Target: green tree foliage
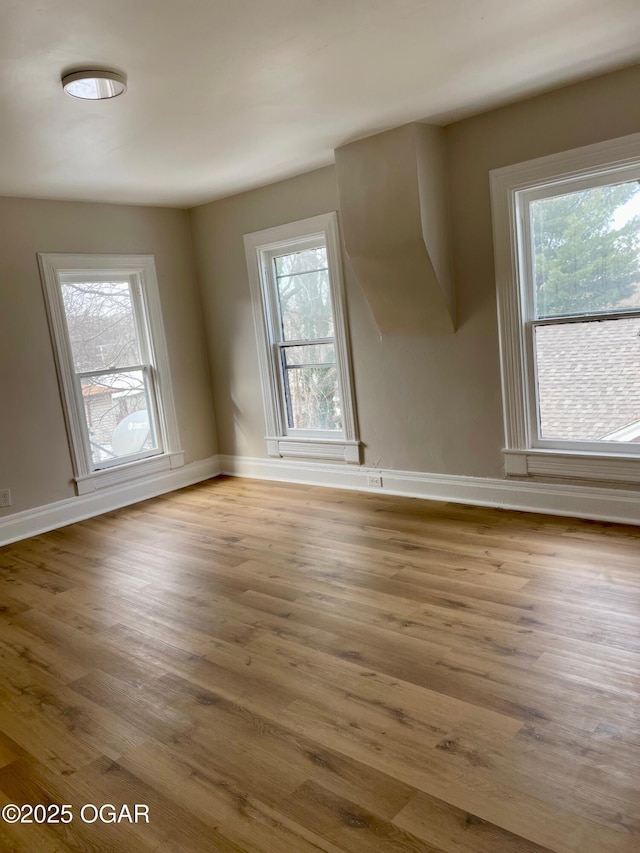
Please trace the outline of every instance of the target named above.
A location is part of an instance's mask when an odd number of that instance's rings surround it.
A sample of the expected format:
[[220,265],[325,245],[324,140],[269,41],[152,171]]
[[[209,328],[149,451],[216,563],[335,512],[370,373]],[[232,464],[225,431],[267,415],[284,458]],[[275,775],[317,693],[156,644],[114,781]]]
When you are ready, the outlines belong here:
[[532,208],[537,316],[554,316],[572,314],[593,313],[624,307],[624,302],[633,296],[640,281],[640,215],[617,227],[614,222],[616,211],[633,197],[640,194],[638,182],[599,187],[533,202]]

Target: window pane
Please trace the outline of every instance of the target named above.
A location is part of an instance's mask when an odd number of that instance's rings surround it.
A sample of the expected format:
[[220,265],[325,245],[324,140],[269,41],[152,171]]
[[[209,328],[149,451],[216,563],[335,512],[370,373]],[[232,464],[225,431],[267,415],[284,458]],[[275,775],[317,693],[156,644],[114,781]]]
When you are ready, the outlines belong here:
[[90,282],[78,283],[66,281],[62,283],[62,293],[75,370],[80,372],[122,367],[140,364],[141,357],[136,330],[129,281],[111,282]]
[[326,259],[325,247],[285,255],[274,259],[276,272],[276,285],[280,314],[282,340],[309,340],[333,336],[334,332],[329,276]]
[[89,434],[91,451],[94,465],[124,456],[159,449],[154,432],[152,418],[148,415],[151,409],[148,389],[143,371],[134,371],[126,373],[108,374],[81,379],[82,395]]
[[536,317],[544,317],[640,309],[640,185],[635,182],[598,187],[531,202],[534,263]]
[[285,366],[288,367],[299,365],[318,364],[335,364],[335,346],[332,344],[318,344],[314,345],[287,347],[283,348],[283,353]]
[[276,277],[280,277],[298,273],[303,273],[322,269],[326,270],[328,265],[327,260],[326,248],[323,246],[304,250],[283,255],[275,258],[276,273]]
[[540,437],[546,439],[604,441],[640,441],[640,317],[613,320],[535,326],[535,347],[537,367],[540,417]]
[[317,430],[342,430],[343,426],[337,378],[336,366],[326,367],[304,367],[285,370],[286,401],[288,426],[291,428]]

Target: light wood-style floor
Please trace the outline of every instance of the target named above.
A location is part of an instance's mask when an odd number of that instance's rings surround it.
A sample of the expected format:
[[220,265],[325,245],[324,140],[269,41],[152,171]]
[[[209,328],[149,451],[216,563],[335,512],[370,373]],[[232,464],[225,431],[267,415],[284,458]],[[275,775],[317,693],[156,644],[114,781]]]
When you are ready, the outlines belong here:
[[[220,479],[0,549],[0,807],[8,803],[71,804],[75,819],[66,826],[0,824],[0,850],[39,853],[134,851],[248,853],[437,853],[639,853],[640,844],[640,529],[376,495],[231,479]],[[83,824],[78,813],[83,804],[148,804],[150,824]]]

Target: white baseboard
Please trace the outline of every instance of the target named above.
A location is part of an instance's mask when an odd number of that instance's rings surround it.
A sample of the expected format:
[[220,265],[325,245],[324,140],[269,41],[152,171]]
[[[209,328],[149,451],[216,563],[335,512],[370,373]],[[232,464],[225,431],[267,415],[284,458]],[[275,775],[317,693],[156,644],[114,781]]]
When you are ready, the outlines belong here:
[[[359,466],[220,455],[132,483],[72,498],[0,518],[0,546],[29,537],[215,477],[222,473],[234,476],[321,486],[501,508],[640,525],[640,492],[626,489],[614,489],[597,486],[555,484],[376,469]],[[369,475],[381,478],[382,487],[368,487]]]
[[[640,492],[627,489],[617,489],[587,485],[572,485],[496,479],[388,470],[323,463],[313,463],[220,455],[220,472],[236,476],[366,491],[370,492],[501,508],[640,525]],[[382,488],[368,486],[369,475],[381,477]]]
[[220,465],[218,455],[208,459],[188,464],[182,467],[142,478],[138,481],[71,498],[33,509],[16,513],[0,518],[0,545],[4,545],[144,500],[220,475]]

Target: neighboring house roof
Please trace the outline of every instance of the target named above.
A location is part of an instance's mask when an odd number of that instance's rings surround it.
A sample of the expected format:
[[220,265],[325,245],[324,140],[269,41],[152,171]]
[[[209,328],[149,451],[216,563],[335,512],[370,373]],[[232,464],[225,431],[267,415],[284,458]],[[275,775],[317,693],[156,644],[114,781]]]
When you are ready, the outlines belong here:
[[110,396],[112,392],[110,388],[108,388],[103,385],[82,385],[82,397],[105,395],[109,395]]
[[109,374],[105,372],[105,376],[108,376],[108,381],[102,382],[98,381],[94,384],[82,384],[82,393],[83,397],[94,395],[109,395],[115,397],[126,395],[127,396],[144,392],[139,372],[133,373]]
[[[608,439],[640,442],[640,317],[616,320],[539,326],[536,330],[537,360],[542,437],[550,439],[583,440]],[[637,431],[632,425],[639,421]]]

